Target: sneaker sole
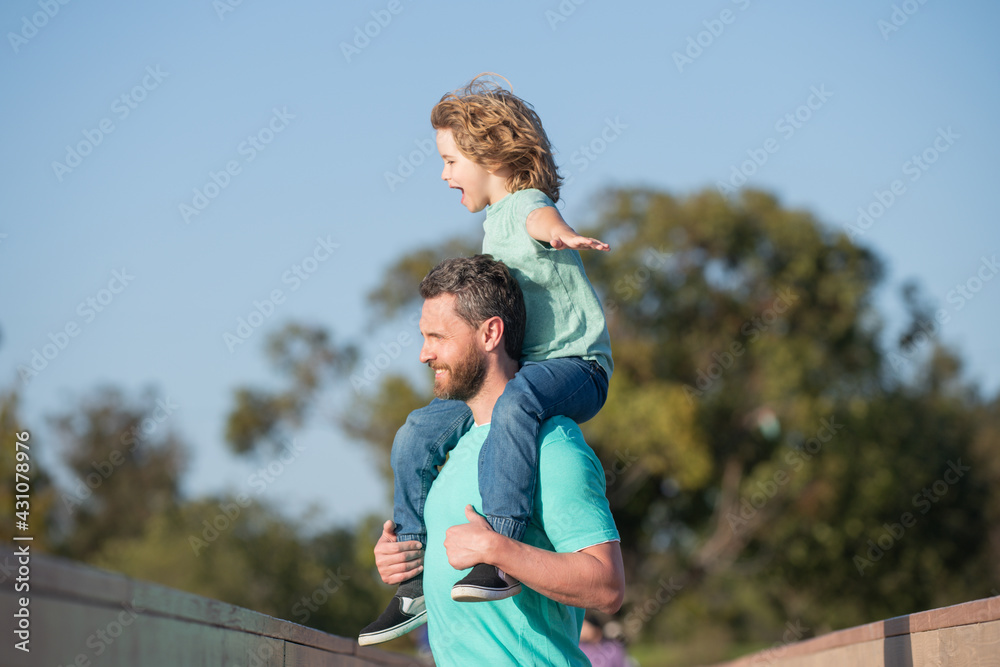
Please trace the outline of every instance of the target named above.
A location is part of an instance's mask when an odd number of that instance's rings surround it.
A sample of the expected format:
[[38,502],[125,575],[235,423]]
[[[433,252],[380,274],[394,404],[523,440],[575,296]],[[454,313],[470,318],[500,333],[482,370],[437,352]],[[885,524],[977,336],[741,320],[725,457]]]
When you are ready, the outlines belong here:
[[453,600],[461,602],[479,602],[496,601],[508,598],[518,594],[521,590],[521,584],[519,583],[509,588],[501,590],[465,585],[454,585],[451,592],[451,596]]
[[359,635],[358,644],[364,646],[386,642],[404,635],[426,622],[426,609],[416,616],[402,624],[379,632]]

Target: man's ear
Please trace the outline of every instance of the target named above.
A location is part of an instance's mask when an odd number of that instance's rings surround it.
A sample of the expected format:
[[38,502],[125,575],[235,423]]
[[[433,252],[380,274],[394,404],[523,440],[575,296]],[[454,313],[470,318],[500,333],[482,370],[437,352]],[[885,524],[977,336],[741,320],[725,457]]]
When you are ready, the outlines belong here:
[[504,324],[502,320],[499,316],[495,316],[486,320],[480,325],[481,339],[483,343],[485,351],[490,352],[503,345],[503,337],[505,330]]

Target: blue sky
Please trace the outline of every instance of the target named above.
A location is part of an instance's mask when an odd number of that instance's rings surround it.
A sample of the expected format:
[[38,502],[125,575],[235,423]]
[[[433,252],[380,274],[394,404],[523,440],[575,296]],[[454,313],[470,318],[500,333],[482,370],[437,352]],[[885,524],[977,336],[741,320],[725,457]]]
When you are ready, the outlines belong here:
[[[993,187],[1000,153],[1000,47],[994,38],[1000,7],[988,2],[884,1],[812,3],[748,0],[675,3],[531,2],[436,5],[402,0],[353,3],[261,2],[96,3],[16,0],[0,8],[2,111],[4,218],[0,225],[0,360],[4,386],[20,386],[25,416],[48,462],[57,446],[43,419],[108,383],[134,392],[151,385],[177,406],[165,421],[193,446],[187,493],[255,491],[254,466],[226,455],[221,435],[235,386],[273,383],[261,349],[266,332],[292,319],[328,326],[339,340],[365,340],[364,360],[408,332],[412,334],[389,365],[392,371],[419,373],[415,326],[404,323],[371,330],[364,299],[387,265],[402,253],[463,233],[475,234],[482,216],[470,215],[442,182],[428,117],[434,102],[481,71],[501,72],[542,117],[568,182],[562,213],[572,225],[586,225],[599,192],[610,186],[648,185],[682,195],[746,177],[748,185],[774,191],[787,206],[807,209],[831,227],[856,226],[857,238],[884,257],[889,272],[878,301],[890,330],[902,325],[897,288],[906,278],[918,281],[931,303],[948,314],[939,336],[967,360],[967,376],[993,394],[1000,386],[1000,350],[995,335],[1000,291],[992,260],[1000,251]],[[319,416],[299,438],[301,452],[258,496],[299,515],[309,503],[319,506],[319,522],[352,522],[365,512],[389,512],[388,491],[364,445],[349,441]],[[282,293],[244,343],[228,346],[224,338],[277,290]],[[16,370],[54,340],[66,343],[36,376],[23,383]],[[328,415],[347,399],[347,387],[322,406]],[[859,208],[872,216],[858,226]]]

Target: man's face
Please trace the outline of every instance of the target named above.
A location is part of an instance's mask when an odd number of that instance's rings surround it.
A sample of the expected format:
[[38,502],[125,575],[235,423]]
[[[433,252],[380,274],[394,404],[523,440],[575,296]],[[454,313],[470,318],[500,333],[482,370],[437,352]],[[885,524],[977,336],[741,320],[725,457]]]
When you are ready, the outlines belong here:
[[420,322],[420,330],[424,340],[420,355],[421,362],[426,363],[435,371],[434,382],[434,393],[437,398],[466,401],[476,396],[481,388],[486,377],[486,355],[479,344],[477,336],[478,329],[472,327],[459,317],[454,308],[456,297],[448,293],[424,301]]

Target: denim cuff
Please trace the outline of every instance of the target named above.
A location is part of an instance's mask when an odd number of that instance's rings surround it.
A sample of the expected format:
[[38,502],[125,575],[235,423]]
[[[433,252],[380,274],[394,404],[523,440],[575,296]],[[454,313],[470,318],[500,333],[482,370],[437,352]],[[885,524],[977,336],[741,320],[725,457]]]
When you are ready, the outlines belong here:
[[521,543],[526,528],[526,524],[517,521],[508,517],[499,517],[488,515],[485,517],[490,524],[494,531]]
[[417,541],[421,543],[421,545],[425,546],[427,541],[425,533],[421,534],[415,533],[406,534],[408,533],[401,534],[396,534],[397,542],[412,541]]

